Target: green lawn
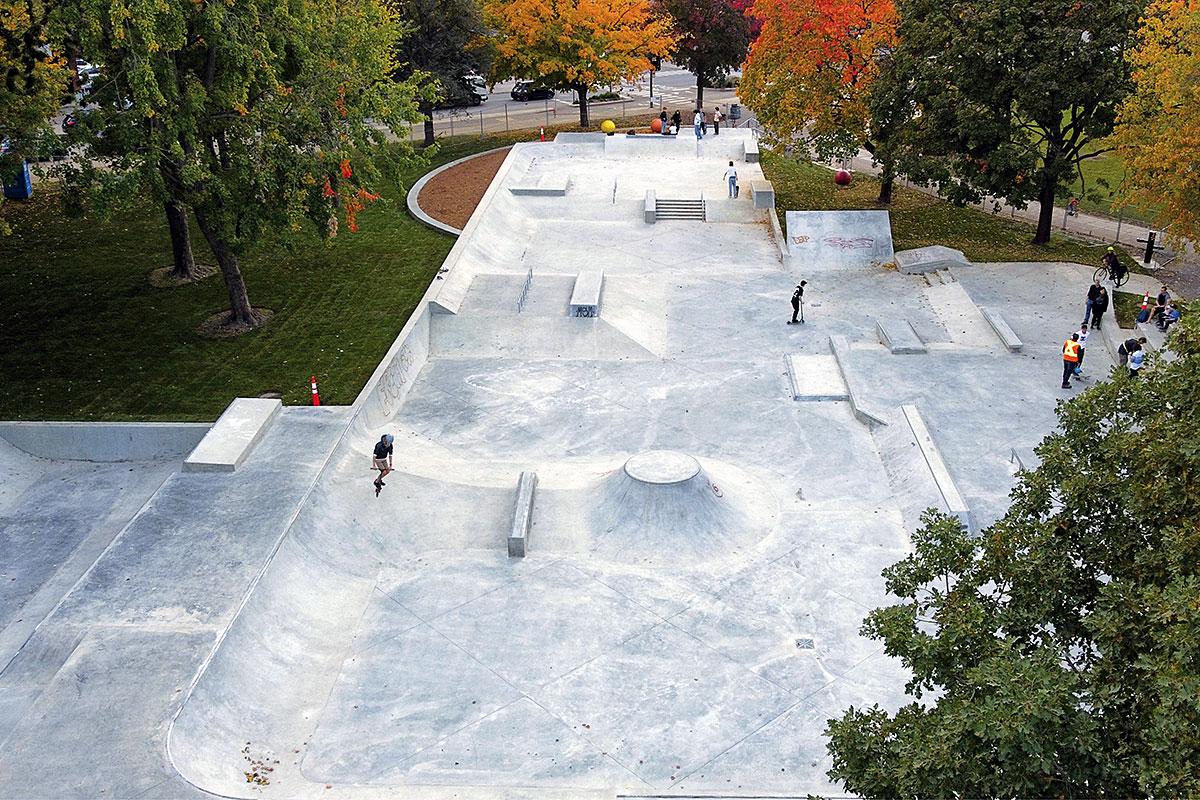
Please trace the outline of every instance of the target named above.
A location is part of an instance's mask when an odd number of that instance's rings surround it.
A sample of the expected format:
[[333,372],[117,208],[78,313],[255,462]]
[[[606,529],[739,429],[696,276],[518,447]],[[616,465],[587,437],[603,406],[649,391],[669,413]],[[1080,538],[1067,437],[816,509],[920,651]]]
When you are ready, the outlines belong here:
[[[1104,248],[1056,235],[1048,247],[1030,245],[1034,230],[1029,224],[996,215],[989,215],[972,208],[958,207],[918,191],[896,186],[890,208],[894,245],[896,251],[940,243],[961,250],[970,260],[982,262],[1027,261],[1068,261],[1097,265]],[[836,187],[829,169],[764,152],[761,166],[776,188],[776,206],[782,219],[784,209],[874,209],[879,187],[878,180],[869,175],[856,174],[852,185],[844,189]]]
[[[282,244],[262,245],[242,260],[251,303],[276,312],[264,328],[232,340],[209,340],[194,333],[199,322],[228,306],[220,275],[194,285],[165,289],[151,288],[147,273],[170,263],[169,242],[162,211],[147,205],[103,219],[69,219],[60,212],[57,198],[43,185],[30,203],[6,202],[0,209],[15,231],[0,241],[0,342],[0,419],[213,420],[233,397],[282,391],[285,404],[309,402],[309,376],[316,374],[324,403],[351,403],[420,299],[455,240],[411,220],[404,207],[405,186],[384,186],[384,200],[360,215],[360,233],[343,232],[329,244],[306,232]],[[527,133],[485,138],[463,136],[444,141],[434,164],[529,137]],[[193,242],[198,261],[213,261],[194,223]],[[405,178],[410,181],[430,167],[421,167]]]
[[1114,152],[1081,161],[1082,179],[1077,178],[1070,187],[1061,194],[1057,204],[1064,208],[1072,197],[1079,199],[1081,211],[1088,213],[1115,218],[1120,214],[1124,219],[1143,224],[1152,224],[1155,209],[1141,209],[1127,206],[1122,212],[1115,211],[1113,207],[1120,186],[1125,177],[1125,168],[1122,159]]

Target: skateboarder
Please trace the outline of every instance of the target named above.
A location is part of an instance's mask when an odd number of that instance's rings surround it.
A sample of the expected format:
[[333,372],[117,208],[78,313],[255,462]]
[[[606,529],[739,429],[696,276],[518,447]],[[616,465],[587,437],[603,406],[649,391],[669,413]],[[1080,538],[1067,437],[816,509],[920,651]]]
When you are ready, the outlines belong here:
[[[791,303],[793,311],[792,317],[787,324],[803,324],[802,312],[804,288],[808,282],[803,280],[796,287],[791,299]],[[797,319],[798,314],[801,318]]]
[[727,169],[724,174],[728,185],[728,194],[731,199],[738,197],[738,178],[737,171],[732,160],[731,160]]
[[393,470],[393,445],[394,437],[390,434],[384,434],[374,448],[372,469],[377,470],[381,473],[374,482],[376,498],[385,484],[382,479]]

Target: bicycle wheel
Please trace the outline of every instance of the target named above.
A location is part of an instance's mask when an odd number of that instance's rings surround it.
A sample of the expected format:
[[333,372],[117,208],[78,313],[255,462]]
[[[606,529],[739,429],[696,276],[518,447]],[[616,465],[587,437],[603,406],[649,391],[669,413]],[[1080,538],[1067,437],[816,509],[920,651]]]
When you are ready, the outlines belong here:
[[1119,287],[1124,285],[1129,279],[1129,271],[1127,270],[1114,280],[1114,287]]
[[1093,276],[1093,281],[1103,283],[1108,277],[1108,272],[1107,268],[1102,266],[1096,269]]

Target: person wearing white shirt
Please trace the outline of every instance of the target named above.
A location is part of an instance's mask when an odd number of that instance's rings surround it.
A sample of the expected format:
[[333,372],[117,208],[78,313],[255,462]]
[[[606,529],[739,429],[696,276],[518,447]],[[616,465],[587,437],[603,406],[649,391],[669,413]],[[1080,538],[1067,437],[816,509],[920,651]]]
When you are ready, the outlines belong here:
[[713,132],[714,136],[719,135],[719,125],[723,117],[723,116],[718,105],[714,110],[712,117],[713,125]]
[[728,194],[731,199],[737,197],[737,172],[731,159],[728,169],[724,173],[728,186]]
[[1074,375],[1076,378],[1080,378],[1082,374],[1082,363],[1083,363],[1089,335],[1088,323],[1082,323],[1078,335],[1078,360],[1075,366]]
[[694,119],[694,131],[697,139],[703,139],[702,125],[704,120],[702,112],[698,109],[695,114]]

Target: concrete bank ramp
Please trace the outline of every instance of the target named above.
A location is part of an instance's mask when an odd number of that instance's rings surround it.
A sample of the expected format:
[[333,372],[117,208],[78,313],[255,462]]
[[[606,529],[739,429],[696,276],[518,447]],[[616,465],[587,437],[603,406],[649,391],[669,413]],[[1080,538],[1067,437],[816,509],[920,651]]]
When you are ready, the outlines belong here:
[[840,269],[892,264],[894,257],[889,213],[885,211],[797,211],[787,210],[785,215],[788,250],[792,257],[802,259],[801,263],[821,269],[826,268]]

